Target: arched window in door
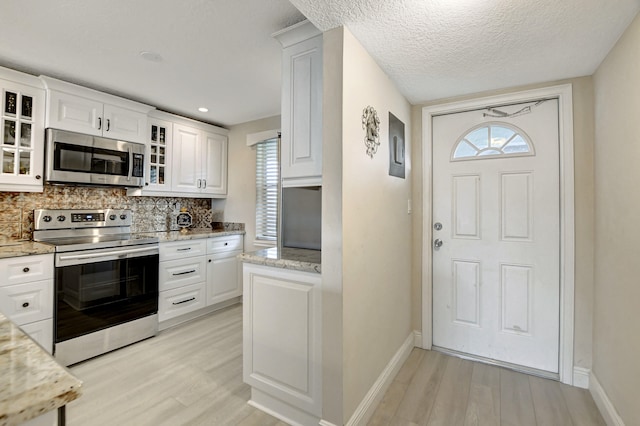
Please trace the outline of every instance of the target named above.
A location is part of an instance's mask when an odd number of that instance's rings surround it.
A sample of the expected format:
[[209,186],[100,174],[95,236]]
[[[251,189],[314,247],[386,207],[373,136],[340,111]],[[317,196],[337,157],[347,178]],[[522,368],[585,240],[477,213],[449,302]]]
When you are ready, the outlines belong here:
[[521,129],[506,123],[486,123],[471,129],[457,141],[452,152],[451,161],[455,161],[501,157],[530,156],[535,155],[534,147],[530,139]]

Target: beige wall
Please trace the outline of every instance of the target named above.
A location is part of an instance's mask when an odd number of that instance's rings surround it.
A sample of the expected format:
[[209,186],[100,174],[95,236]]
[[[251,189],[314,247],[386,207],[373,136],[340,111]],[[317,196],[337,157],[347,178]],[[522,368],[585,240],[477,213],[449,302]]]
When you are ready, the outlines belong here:
[[422,290],[422,206],[423,176],[422,157],[423,153],[422,140],[422,107],[428,106],[543,87],[571,83],[573,88],[574,126],[575,207],[576,260],[575,277],[575,332],[574,359],[575,365],[590,368],[592,364],[592,331],[594,272],[594,170],[593,81],[591,77],[584,77],[574,79],[507,89],[436,101],[412,107],[413,132],[413,202],[414,206],[412,252],[412,327],[416,330],[422,330]]
[[[342,148],[342,194],[343,350],[344,421],[348,420],[395,353],[412,331],[410,324],[411,217],[407,211],[407,202],[411,195],[411,169],[407,166],[405,179],[389,176],[389,146],[388,137],[389,111],[405,124],[406,154],[407,165],[411,163],[411,107],[392,82],[349,31],[345,28],[343,41]],[[373,158],[367,157],[361,120],[364,108],[370,105],[375,108],[380,119],[380,146]]]
[[272,117],[232,126],[229,133],[228,166],[228,195],[226,199],[218,200],[213,200],[213,207],[224,211],[224,220],[228,222],[238,222],[245,223],[246,234],[244,239],[245,251],[252,251],[262,248],[254,246],[255,234],[255,178],[256,152],[255,147],[249,147],[246,143],[247,134],[280,128],[280,116]]
[[626,425],[640,425],[640,409],[638,393],[640,378],[639,356],[640,352],[640,263],[638,259],[640,235],[640,127],[640,28],[640,16],[637,16],[601,65],[594,76],[595,100],[595,123],[596,133],[595,156],[596,183],[595,190],[596,212],[595,243],[595,304],[594,327],[594,358],[593,371]]

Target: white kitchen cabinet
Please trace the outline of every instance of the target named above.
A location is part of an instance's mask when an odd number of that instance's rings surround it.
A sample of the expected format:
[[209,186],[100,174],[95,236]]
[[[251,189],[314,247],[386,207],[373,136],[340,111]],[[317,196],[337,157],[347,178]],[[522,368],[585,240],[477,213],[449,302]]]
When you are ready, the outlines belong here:
[[160,323],[167,320],[189,313],[204,307],[206,302],[205,294],[206,280],[206,240],[186,240],[184,241],[166,242],[160,243],[159,266],[159,296],[158,319]]
[[173,132],[172,187],[173,192],[196,194],[213,197],[226,195],[227,191],[227,136],[206,131],[200,128],[174,123]]
[[253,404],[280,415],[292,424],[318,424],[322,414],[321,351],[321,274],[243,263],[243,380],[252,387],[251,400]]
[[282,68],[282,112],[281,169],[282,183],[283,187],[300,186],[318,186],[322,184],[322,85],[323,81],[322,70],[322,34],[307,20],[278,32],[274,37],[283,45]]
[[0,117],[0,191],[43,192],[44,135],[45,92],[38,78],[0,67],[0,104],[1,108]]
[[160,329],[166,328],[237,302],[242,293],[242,281],[240,277],[240,264],[236,257],[243,251],[243,235],[226,235],[200,239],[165,242],[160,243],[159,284],[159,313]]
[[0,282],[0,311],[51,354],[53,347],[53,333],[54,279],[53,254],[37,255],[0,259],[0,269],[3,273],[4,278]]
[[243,252],[243,237],[240,235],[217,237],[208,239],[207,252],[207,307],[242,295],[242,281],[240,278],[240,263],[237,256]]
[[148,135],[147,124],[147,114],[154,108],[152,107],[51,78],[40,76],[47,89],[47,102],[45,120],[45,126],[53,128],[133,142],[146,143]]

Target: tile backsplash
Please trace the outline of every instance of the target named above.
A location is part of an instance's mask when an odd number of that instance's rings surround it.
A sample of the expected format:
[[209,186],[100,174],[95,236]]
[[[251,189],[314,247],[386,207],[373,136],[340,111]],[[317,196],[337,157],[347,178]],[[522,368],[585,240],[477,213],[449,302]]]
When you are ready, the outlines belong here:
[[132,209],[132,232],[146,232],[176,230],[180,229],[176,224],[176,218],[180,207],[186,207],[193,217],[193,228],[210,228],[212,222],[223,222],[223,211],[211,210],[211,199],[167,197],[128,197],[124,188],[103,188],[45,185],[43,193],[0,192],[0,243],[15,240],[27,240],[32,238],[34,209],[66,209],[101,208]]

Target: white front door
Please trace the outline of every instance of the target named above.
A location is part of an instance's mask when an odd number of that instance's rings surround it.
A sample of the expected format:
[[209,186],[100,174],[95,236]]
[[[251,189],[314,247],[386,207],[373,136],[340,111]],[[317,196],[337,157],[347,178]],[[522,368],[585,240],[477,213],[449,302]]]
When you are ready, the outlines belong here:
[[560,270],[558,100],[552,99],[537,103],[531,103],[438,116],[433,118],[433,346],[558,374]]

